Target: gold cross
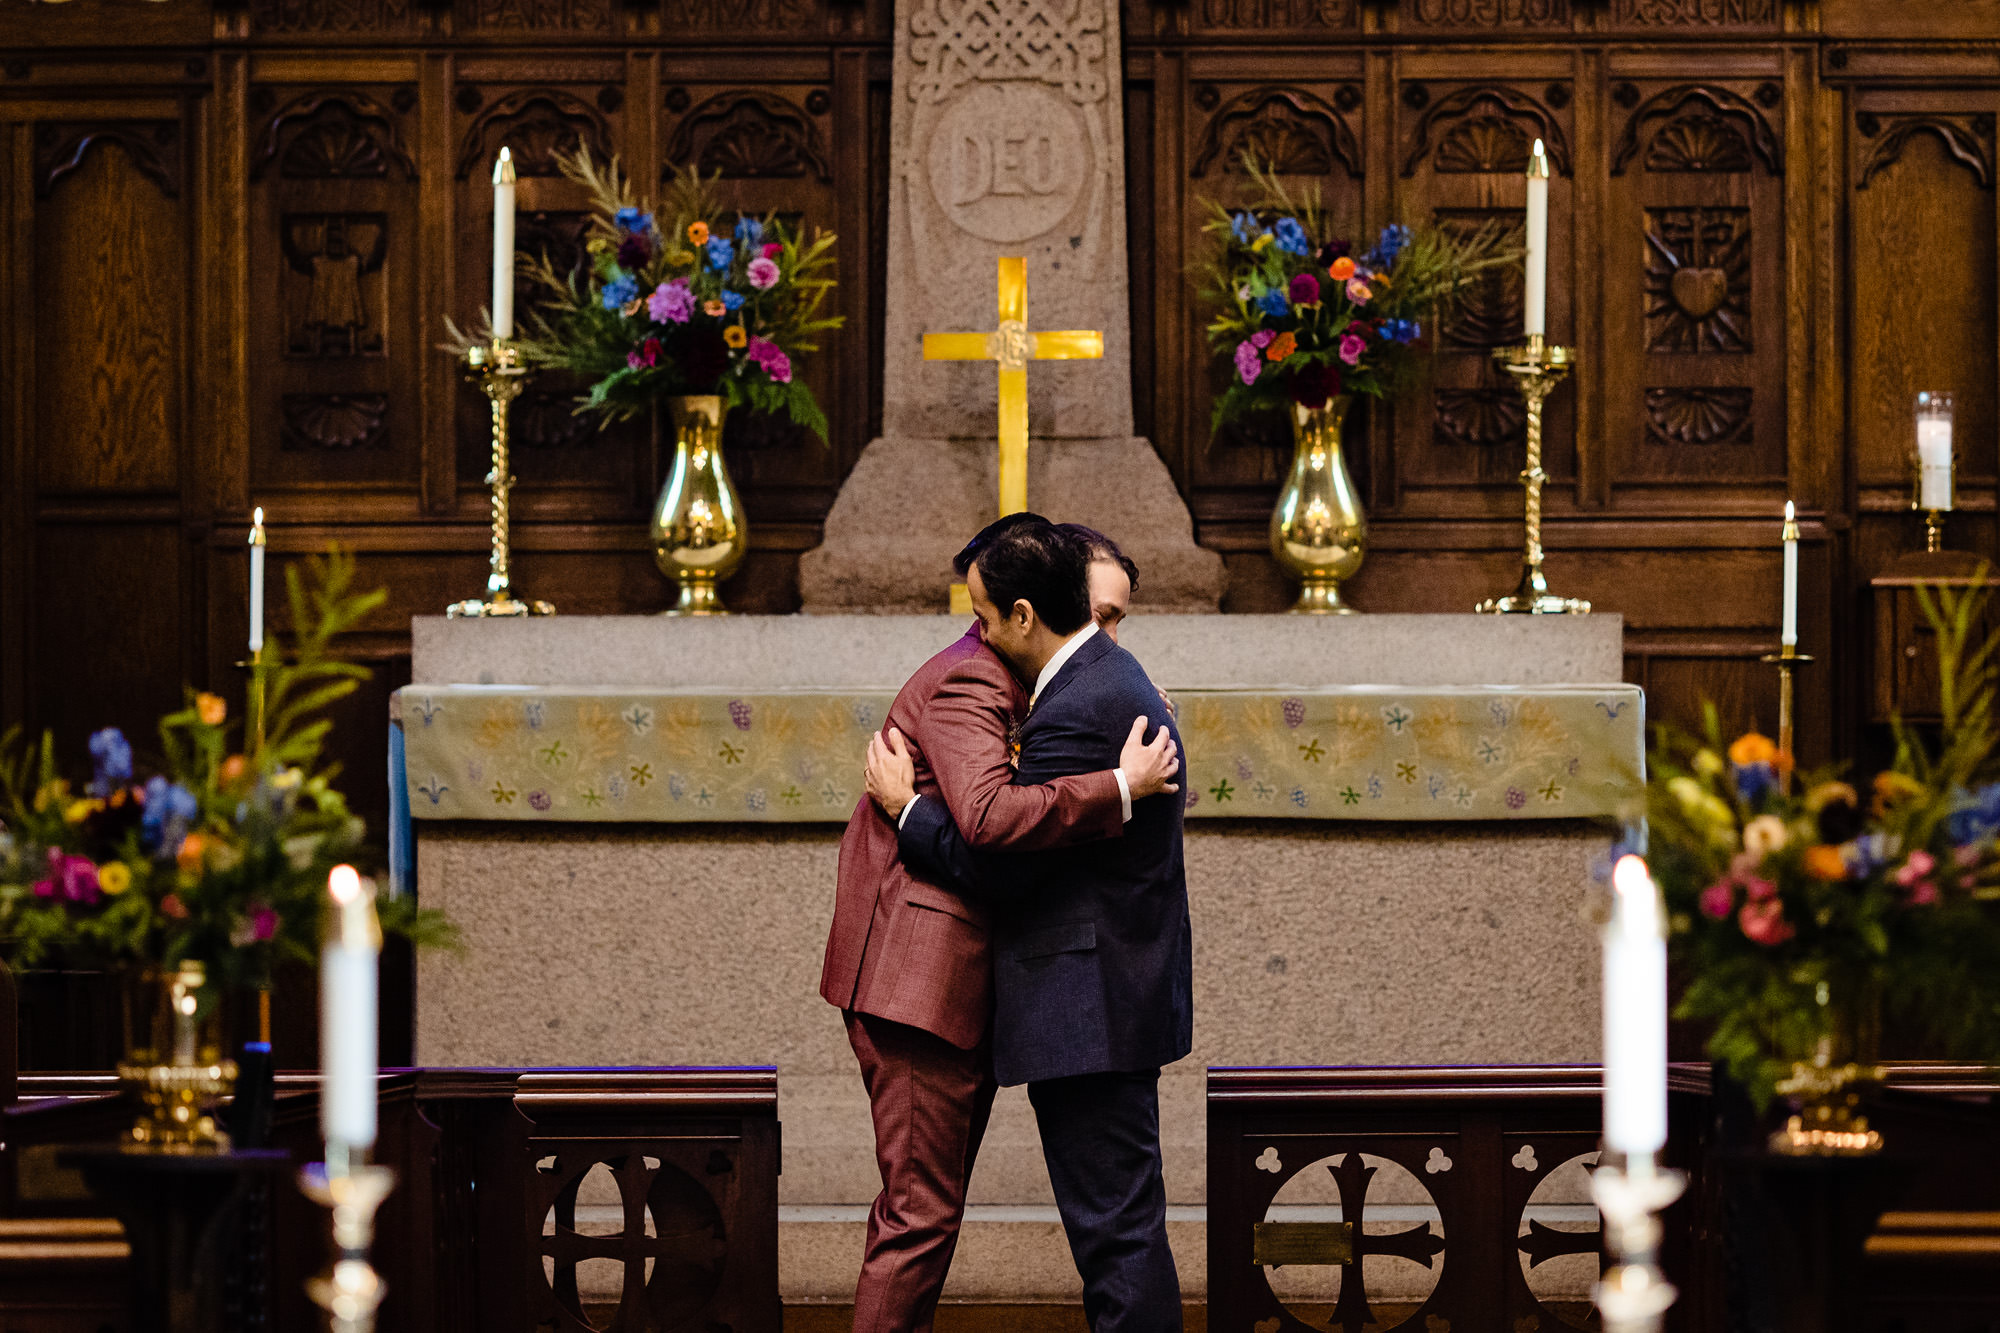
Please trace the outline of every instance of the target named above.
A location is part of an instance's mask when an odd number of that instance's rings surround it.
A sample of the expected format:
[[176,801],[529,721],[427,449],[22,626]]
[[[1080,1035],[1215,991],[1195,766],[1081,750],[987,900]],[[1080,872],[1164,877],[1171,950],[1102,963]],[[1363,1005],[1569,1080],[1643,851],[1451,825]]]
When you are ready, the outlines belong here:
[[1097,359],[1103,355],[1103,337],[1100,331],[1030,332],[1026,326],[1025,258],[1003,257],[998,260],[998,328],[988,333],[925,333],[922,343],[925,360],[990,360],[998,363],[999,516],[1027,509],[1027,448],[1028,442],[1026,365],[1029,360]]

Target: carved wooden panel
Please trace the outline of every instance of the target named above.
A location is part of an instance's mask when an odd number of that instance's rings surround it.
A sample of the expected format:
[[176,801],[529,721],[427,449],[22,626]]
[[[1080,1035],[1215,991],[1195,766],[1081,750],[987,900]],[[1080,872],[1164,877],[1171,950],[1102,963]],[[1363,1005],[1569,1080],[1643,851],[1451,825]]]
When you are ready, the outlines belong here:
[[1406,31],[1479,29],[1561,31],[1571,27],[1571,0],[1409,0],[1401,8],[1400,25]]
[[1361,0],[1195,0],[1190,18],[1196,32],[1220,35],[1249,35],[1291,30],[1326,37],[1358,29]]
[[331,36],[412,31],[416,25],[416,17],[422,6],[418,0],[249,0],[253,32],[291,37],[326,35]]
[[178,175],[179,126],[169,122],[101,125],[43,124],[36,129],[38,199],[33,211],[33,254],[37,470],[42,492],[99,494],[171,491],[178,486],[189,328],[186,319],[189,283],[186,229]]
[[1668,485],[1764,488],[1780,500],[1786,469],[1784,374],[1787,335],[1781,87],[1772,81],[1645,84],[1619,80],[1612,87],[1614,115],[1604,232],[1605,441],[1613,489]]
[[588,35],[609,34],[614,28],[613,0],[457,0],[455,15],[464,29],[471,32],[548,36],[567,34]]
[[417,174],[406,123],[414,92],[406,87],[348,85],[319,88],[258,86],[250,94],[255,134],[250,162],[251,292],[250,351],[257,370],[251,382],[251,473],[257,489],[316,489],[348,485],[415,489],[422,460],[416,388],[424,337],[415,302]]
[[1610,19],[1612,24],[1658,34],[1697,32],[1770,30],[1778,27],[1781,19],[1780,0],[1612,0]]
[[824,0],[663,0],[662,11],[663,28],[671,35],[766,39],[783,36],[804,37],[826,32],[829,20],[828,7]]

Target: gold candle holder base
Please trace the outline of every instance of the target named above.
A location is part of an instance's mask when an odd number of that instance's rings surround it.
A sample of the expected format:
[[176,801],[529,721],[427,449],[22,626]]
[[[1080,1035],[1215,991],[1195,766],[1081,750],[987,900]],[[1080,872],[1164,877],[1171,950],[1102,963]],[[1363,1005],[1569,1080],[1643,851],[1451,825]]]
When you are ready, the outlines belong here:
[[1790,787],[1790,774],[1793,767],[1795,711],[1794,704],[1794,669],[1814,662],[1813,657],[1798,652],[1795,645],[1785,645],[1777,654],[1765,654],[1758,659],[1761,663],[1778,666],[1780,685],[1779,718],[1777,745],[1780,754],[1786,757],[1788,767],[1781,777],[1786,789]]
[[1819,1054],[1813,1062],[1795,1062],[1791,1076],[1775,1086],[1779,1095],[1800,1097],[1801,1112],[1790,1117],[1785,1127],[1770,1134],[1767,1145],[1772,1154],[1807,1157],[1868,1156],[1879,1153],[1885,1144],[1881,1132],[1871,1129],[1866,1116],[1858,1113],[1857,1086],[1881,1081],[1881,1069],[1852,1062],[1842,1065],[1831,1064],[1831,1042],[1823,1038]]
[[1925,520],[1925,532],[1926,540],[1925,549],[1927,553],[1940,553],[1944,550],[1942,542],[1946,511],[1935,509],[1927,509]]
[[1515,614],[1589,614],[1592,604],[1583,599],[1561,597],[1550,592],[1543,572],[1542,519],[1542,491],[1548,477],[1541,467],[1543,403],[1578,361],[1575,349],[1550,344],[1543,335],[1532,335],[1526,343],[1496,348],[1491,356],[1513,379],[1526,404],[1526,461],[1521,477],[1525,492],[1525,533],[1522,578],[1513,593],[1481,602],[1474,609],[1480,613]]
[[1659,1214],[1680,1196],[1686,1185],[1681,1173],[1659,1169],[1653,1154],[1634,1154],[1621,1165],[1606,1164],[1593,1173],[1590,1188],[1604,1220],[1606,1247],[1613,1260],[1593,1292],[1606,1333],[1659,1333],[1665,1312],[1678,1296],[1657,1263],[1662,1231]]
[[555,614],[552,603],[516,597],[511,589],[510,495],[514,480],[510,473],[508,409],[525,385],[526,373],[515,347],[497,339],[491,344],[473,346],[464,357],[471,373],[468,377],[478,384],[491,403],[492,433],[491,469],[486,479],[492,490],[492,547],[486,596],[451,604],[445,611],[449,618],[503,618]]
[[[326,1271],[306,1283],[307,1293],[313,1302],[328,1313],[332,1333],[372,1333],[376,1313],[386,1293],[386,1286],[368,1261],[375,1214],[395,1185],[394,1171],[379,1165],[320,1164],[308,1165],[300,1174],[301,1189],[315,1202],[331,1211],[335,1258]],[[344,1156],[333,1151],[338,1145],[329,1144],[329,1157]]]

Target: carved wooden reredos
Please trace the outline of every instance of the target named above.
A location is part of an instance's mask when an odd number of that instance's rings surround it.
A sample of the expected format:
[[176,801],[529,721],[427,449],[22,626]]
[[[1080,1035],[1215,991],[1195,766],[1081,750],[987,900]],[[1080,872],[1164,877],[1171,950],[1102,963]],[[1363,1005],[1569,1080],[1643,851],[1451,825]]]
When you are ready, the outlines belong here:
[[[485,560],[485,405],[435,345],[485,301],[490,155],[505,142],[520,162],[520,244],[568,269],[581,251],[585,201],[552,167],[555,152],[582,143],[653,183],[672,162],[717,172],[729,201],[838,230],[845,331],[804,368],[834,420],[825,450],[774,423],[740,420],[731,438],[756,542],[731,604],[771,612],[796,606],[795,564],[879,420],[894,12],[887,0],[72,0],[0,13],[0,141],[7,165],[0,340],[0,722],[54,723],[69,737],[171,705],[183,680],[227,684],[244,625],[242,531],[252,501],[268,507],[280,556],[342,539],[392,592],[363,646],[387,668],[354,705],[353,764],[372,772],[382,693],[402,679],[407,618],[478,590]],[[1274,162],[1365,234],[1392,217],[1466,228],[1518,214],[1528,144],[1544,140],[1554,163],[1551,323],[1583,365],[1553,403],[1547,462],[1551,578],[1628,619],[1631,672],[1670,715],[1713,693],[1734,718],[1772,720],[1772,682],[1749,660],[1776,643],[1779,506],[1791,495],[1807,517],[1803,722],[1808,751],[1851,750],[1861,737],[1866,579],[1918,539],[1905,505],[1910,398],[1925,386],[1958,393],[1961,500],[1950,543],[1990,551],[1996,463],[1995,115],[2000,113],[2000,22],[1984,6],[1766,0],[1129,0],[1122,15],[1134,408],[1232,576],[1228,610],[1277,609],[1286,599],[1263,547],[1285,439],[1238,430],[1210,442],[1213,389],[1196,295],[1202,198],[1241,192],[1245,151]],[[1519,326],[1520,280],[1495,274],[1436,341],[1430,380],[1394,410],[1363,412],[1349,445],[1376,543],[1354,595],[1365,608],[1459,612],[1513,582],[1522,410],[1485,353]],[[516,570],[566,612],[650,612],[667,600],[642,539],[660,462],[649,428],[594,429],[567,413],[568,385],[542,381],[517,408]],[[1020,21],[1089,26],[1088,0],[1002,0]]]

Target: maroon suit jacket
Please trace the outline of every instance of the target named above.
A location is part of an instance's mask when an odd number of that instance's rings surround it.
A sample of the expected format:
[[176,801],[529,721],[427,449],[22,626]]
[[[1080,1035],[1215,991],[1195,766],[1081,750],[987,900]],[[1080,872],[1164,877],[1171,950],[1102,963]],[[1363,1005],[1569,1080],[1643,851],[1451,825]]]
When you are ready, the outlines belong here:
[[[992,975],[984,913],[905,866],[898,849],[896,825],[864,793],[851,818],[840,845],[835,913],[823,965],[821,995],[834,1005],[923,1029],[965,1050],[985,1038],[992,1009]],[[1121,799],[1111,770],[1064,778],[1043,786],[1013,786],[1007,734],[1026,712],[1026,692],[997,656],[983,645],[977,627],[926,662],[899,691],[883,726],[900,730],[914,758],[916,791],[927,800],[942,800],[973,846],[1027,851],[1115,836],[1123,830]]]

